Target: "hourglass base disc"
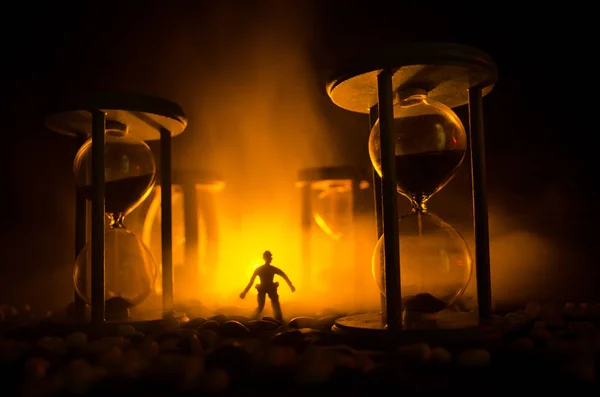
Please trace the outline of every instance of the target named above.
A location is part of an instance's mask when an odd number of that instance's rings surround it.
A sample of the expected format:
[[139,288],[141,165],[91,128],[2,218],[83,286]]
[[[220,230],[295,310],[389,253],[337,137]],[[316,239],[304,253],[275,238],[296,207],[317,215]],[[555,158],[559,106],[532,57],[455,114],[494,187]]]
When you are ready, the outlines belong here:
[[160,139],[160,130],[164,129],[170,132],[172,137],[181,134],[187,125],[187,118],[179,105],[164,99],[145,95],[125,93],[95,93],[70,98],[57,105],[52,114],[48,115],[45,120],[46,127],[55,132],[73,136],[80,135],[91,136],[92,122],[91,110],[101,110],[105,112],[107,120],[115,120],[127,125],[131,134],[139,139],[146,141]]
[[418,342],[437,343],[469,343],[491,341],[500,337],[500,331],[493,326],[480,324],[477,313],[460,313],[450,312],[448,313],[439,313],[434,324],[430,323],[418,328],[406,329],[396,332],[389,331],[383,324],[381,313],[370,313],[347,316],[336,320],[332,330],[352,337],[363,338],[375,343],[384,343],[390,339],[402,343],[414,343]]
[[468,89],[478,85],[484,85],[483,94],[490,93],[497,78],[497,67],[491,58],[483,52],[468,46],[445,43],[414,43],[402,46],[395,45],[381,48],[375,47],[355,59],[345,60],[329,79],[327,89],[329,96],[336,105],[347,110],[360,113],[369,113],[369,109],[378,102],[377,91],[377,76],[383,68],[397,68],[392,78],[393,89],[416,88],[427,90],[429,97],[443,103],[452,108],[466,104],[468,100]]

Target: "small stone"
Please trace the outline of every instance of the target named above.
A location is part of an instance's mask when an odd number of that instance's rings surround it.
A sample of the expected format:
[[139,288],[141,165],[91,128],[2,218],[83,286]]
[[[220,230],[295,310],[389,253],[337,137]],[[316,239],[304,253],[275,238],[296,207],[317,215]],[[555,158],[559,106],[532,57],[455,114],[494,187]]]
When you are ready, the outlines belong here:
[[491,355],[487,350],[483,349],[468,349],[461,352],[458,356],[457,361],[459,365],[466,367],[481,367],[488,366],[491,361]]
[[168,338],[170,339],[165,339],[159,342],[160,352],[164,354],[165,353],[179,353],[180,351],[179,345],[180,343],[180,339],[178,338]]
[[431,350],[429,345],[425,343],[417,343],[409,345],[400,346],[397,351],[400,356],[407,359],[412,363],[421,364],[428,362],[431,356]]
[[297,330],[289,330],[291,331],[282,332],[275,335],[269,340],[269,345],[286,346],[291,347],[298,351],[302,350],[306,346],[306,342],[305,337],[303,333]]
[[62,378],[67,390],[73,393],[79,394],[84,392],[88,387],[93,378],[92,369],[88,362],[82,359],[77,359],[68,363],[63,369]]
[[218,322],[214,320],[208,320],[198,327],[197,330],[201,332],[201,331],[208,330],[215,332],[219,331],[220,326],[219,322]]
[[229,320],[221,324],[219,329],[219,333],[222,337],[227,338],[241,338],[245,337],[250,336],[251,332],[248,328],[238,321],[233,320]]
[[131,344],[138,345],[143,342],[146,338],[146,335],[142,332],[140,332],[138,331],[128,335],[127,338],[130,342]]
[[66,341],[67,344],[69,348],[76,349],[80,349],[85,347],[88,341],[88,338],[86,334],[82,332],[74,332],[67,336]]
[[244,348],[236,344],[229,344],[218,347],[207,356],[205,364],[207,369],[212,369],[217,368],[224,369],[233,378],[237,378],[250,369],[251,363],[251,356]]
[[584,313],[584,317],[585,317],[590,320],[596,320],[600,319],[600,304],[598,303],[588,303],[585,308]]
[[535,318],[539,314],[542,309],[542,305],[538,302],[530,302],[526,305],[525,310],[525,314],[531,318]]
[[184,354],[195,356],[201,356],[204,351],[203,347],[197,335],[189,335],[181,338],[177,346],[178,346],[179,350]]
[[326,382],[331,376],[335,368],[335,364],[330,353],[320,348],[311,346],[307,348],[300,358],[297,365],[296,374],[298,381],[310,384]]
[[307,317],[297,317],[291,320],[290,320],[288,324],[290,328],[297,328],[295,329],[303,328],[320,329],[321,324],[320,323],[318,319],[311,318]]
[[516,339],[512,342],[510,346],[513,351],[518,354],[528,354],[532,353],[535,349],[535,344],[531,338],[522,337]]
[[228,317],[222,314],[216,314],[208,319],[216,322],[219,324],[221,324],[227,321],[228,321]]
[[547,340],[551,338],[551,334],[550,333],[547,329],[545,323],[541,321],[535,321],[532,329],[529,334],[530,337],[535,340]]
[[50,336],[46,336],[41,338],[36,342],[38,346],[49,351],[61,354],[66,352],[67,346],[65,340],[59,337]]
[[199,339],[204,349],[204,350],[208,350],[216,345],[219,339],[219,337],[217,333],[211,330],[204,330],[199,332]]
[[202,360],[196,357],[188,357],[184,359],[184,369],[182,374],[182,378],[179,385],[181,390],[185,390],[187,391],[196,389],[200,384],[201,379],[204,374],[204,365]]
[[280,326],[276,323],[270,321],[262,320],[253,320],[248,323],[248,328],[252,331],[264,332],[267,331],[273,331],[279,328]]
[[187,323],[185,324],[185,328],[191,328],[196,329],[207,321],[207,319],[203,317],[199,317],[191,320]]
[[272,317],[266,316],[265,315],[262,319],[263,321],[267,321],[280,325],[280,326],[284,324],[282,322],[277,320]]
[[122,358],[122,351],[120,347],[116,346],[111,346],[106,350],[99,355],[98,360],[98,365],[103,366],[109,369],[112,369],[118,366]]
[[180,322],[176,319],[175,318],[167,317],[161,321],[161,325],[165,331],[170,332],[172,332],[179,331],[180,327]]
[[341,317],[337,315],[329,315],[331,316],[327,316],[319,318],[319,329],[328,330],[330,330],[333,326],[335,322],[336,321]]
[[572,359],[561,365],[561,371],[566,374],[579,381],[588,382],[593,382],[595,377],[595,365],[594,360],[586,359]]
[[452,356],[451,352],[444,348],[440,347],[433,347],[430,351],[430,357],[429,361],[434,364],[448,364],[452,362]]
[[203,385],[205,390],[211,392],[219,392],[225,390],[229,385],[230,379],[229,374],[224,370],[219,368],[215,368],[208,371],[205,375],[203,381]]
[[270,345],[265,350],[264,355],[262,360],[264,364],[271,366],[280,367],[290,365],[294,363],[296,358],[297,353],[292,347],[286,346]]
[[130,378],[136,378],[143,371],[144,367],[144,361],[142,355],[136,350],[130,350],[123,353],[122,358],[120,362],[118,372],[123,376]]
[[126,337],[130,335],[135,334],[137,331],[132,325],[128,324],[122,324],[118,326],[118,332],[117,330],[118,335]]
[[562,312],[564,316],[571,317],[583,317],[584,312],[585,308],[582,304],[576,303],[571,303],[573,302],[565,304],[565,305]]
[[34,357],[27,360],[24,365],[24,369],[26,377],[31,378],[41,378],[45,377],[50,364],[46,359],[39,357]]
[[568,326],[569,331],[578,336],[583,337],[595,337],[596,331],[594,324],[588,321],[578,321],[576,322],[570,322]]
[[159,345],[156,341],[147,339],[149,340],[147,340],[143,342],[140,350],[143,356],[144,357],[148,359],[151,358],[158,356],[160,353],[160,349]]

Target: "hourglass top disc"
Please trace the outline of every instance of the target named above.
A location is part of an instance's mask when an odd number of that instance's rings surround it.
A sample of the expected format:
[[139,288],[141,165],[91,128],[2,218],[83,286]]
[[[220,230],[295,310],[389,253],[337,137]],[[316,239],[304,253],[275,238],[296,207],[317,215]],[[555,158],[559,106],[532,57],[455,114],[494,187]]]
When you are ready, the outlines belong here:
[[336,105],[347,110],[360,113],[369,113],[370,108],[378,103],[377,92],[377,76],[383,68],[396,68],[392,78],[393,89],[420,88],[428,92],[428,96],[452,108],[466,104],[468,100],[468,89],[482,84],[484,96],[490,92],[497,79],[497,66],[487,54],[477,49],[463,45],[443,43],[413,43],[411,44],[388,46],[381,48],[375,47],[351,59],[346,60],[335,68],[327,84],[328,95]]
[[74,136],[78,135],[91,136],[92,120],[91,110],[101,110],[105,112],[108,120],[115,120],[127,125],[131,134],[140,139],[146,141],[160,139],[160,131],[163,129],[167,130],[174,136],[181,134],[187,126],[187,118],[179,105],[164,99],[146,95],[126,93],[95,93],[93,94],[81,94],[57,102],[49,115],[45,118],[45,124],[47,128],[58,133]]

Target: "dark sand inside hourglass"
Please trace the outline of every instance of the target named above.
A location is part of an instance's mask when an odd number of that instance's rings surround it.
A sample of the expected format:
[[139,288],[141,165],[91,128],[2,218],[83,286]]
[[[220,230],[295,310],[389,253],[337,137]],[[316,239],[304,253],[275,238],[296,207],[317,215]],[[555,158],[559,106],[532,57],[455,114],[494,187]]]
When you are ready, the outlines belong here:
[[452,175],[455,168],[459,165],[466,150],[445,150],[443,151],[428,152],[400,155],[396,156],[396,170],[397,184],[400,191],[412,194],[421,194],[426,197],[430,196],[434,193],[449,180]]
[[120,297],[111,297],[105,301],[105,314],[107,321],[128,321],[130,312],[129,312],[133,305],[130,301],[124,298]]
[[[137,203],[144,194],[152,182],[154,176],[151,174],[144,175],[105,182],[105,212],[111,214],[116,214],[124,212]],[[92,185],[87,185],[81,188],[83,194],[88,200],[92,200],[93,196],[93,189]]]

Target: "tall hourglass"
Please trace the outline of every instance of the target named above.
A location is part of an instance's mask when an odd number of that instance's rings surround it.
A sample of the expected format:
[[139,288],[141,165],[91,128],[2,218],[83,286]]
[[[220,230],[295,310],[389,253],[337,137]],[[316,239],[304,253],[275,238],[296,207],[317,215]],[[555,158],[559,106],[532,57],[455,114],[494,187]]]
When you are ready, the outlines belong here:
[[[453,178],[466,153],[467,139],[463,124],[454,112],[447,106],[428,97],[425,91],[417,90],[395,92],[392,132],[394,136],[397,192],[411,201],[411,211],[399,217],[399,237],[401,267],[400,271],[402,308],[422,313],[436,313],[453,303],[465,290],[470,280],[472,269],[472,260],[467,244],[459,232],[427,209],[426,202]],[[382,294],[385,295],[384,235],[382,235],[375,248],[372,263],[373,275]],[[382,175],[379,121],[373,127],[369,139],[369,154],[377,174]]]
[[[132,211],[149,195],[155,182],[156,167],[153,155],[148,145],[129,133],[127,125],[116,121],[107,120],[105,134],[105,211],[109,224],[105,229],[105,300],[106,320],[111,321],[125,321],[129,319],[129,311],[144,300],[151,293],[157,274],[157,265],[151,252],[138,237],[127,229],[124,223],[125,217]],[[79,192],[88,200],[92,200],[92,140],[88,139],[79,150],[74,161],[74,173]],[[92,264],[91,243],[88,243],[78,256],[73,269],[73,275],[77,292],[87,303],[91,305],[91,268]]]

